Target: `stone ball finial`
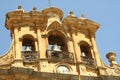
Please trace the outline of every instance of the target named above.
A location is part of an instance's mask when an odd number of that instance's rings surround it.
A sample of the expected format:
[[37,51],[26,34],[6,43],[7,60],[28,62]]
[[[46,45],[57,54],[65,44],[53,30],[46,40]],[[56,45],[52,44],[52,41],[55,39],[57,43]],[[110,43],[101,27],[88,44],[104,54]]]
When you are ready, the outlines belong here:
[[74,15],[73,11],[70,11],[69,14],[69,16],[74,16]]
[[36,11],[38,9],[35,7],[34,6],[33,11]]
[[85,18],[85,14],[80,14],[82,15],[80,16]]
[[70,11],[69,14],[73,14],[73,11]]
[[22,9],[22,6],[20,5],[18,5],[18,9]]
[[85,14],[81,14],[81,19],[85,19]]
[[18,7],[17,11],[25,11],[23,10],[21,5],[18,5]]
[[106,59],[107,57],[109,62],[110,62],[110,66],[116,65],[117,64],[116,59],[116,53],[112,52],[110,52],[106,55]]

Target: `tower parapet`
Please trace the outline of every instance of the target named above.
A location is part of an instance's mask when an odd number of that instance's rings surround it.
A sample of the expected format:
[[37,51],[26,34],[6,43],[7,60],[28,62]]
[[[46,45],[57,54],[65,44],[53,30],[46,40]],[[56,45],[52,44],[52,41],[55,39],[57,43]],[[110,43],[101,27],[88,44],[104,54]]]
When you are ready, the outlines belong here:
[[14,28],[14,24],[16,27],[16,25],[20,27],[28,25],[29,26],[34,27],[39,25],[43,25],[47,23],[47,19],[46,14],[44,14],[35,10],[37,9],[34,7],[32,11],[28,12],[25,12],[20,5],[19,7],[18,5],[18,9],[16,11],[10,12],[6,14],[6,24],[5,25],[7,29],[12,30]]

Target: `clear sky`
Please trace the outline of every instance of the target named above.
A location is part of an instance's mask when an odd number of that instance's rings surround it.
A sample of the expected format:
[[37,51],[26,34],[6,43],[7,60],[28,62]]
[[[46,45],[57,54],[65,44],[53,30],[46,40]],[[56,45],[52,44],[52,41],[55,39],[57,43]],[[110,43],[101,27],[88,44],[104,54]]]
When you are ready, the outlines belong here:
[[[51,0],[51,5],[61,9],[64,13],[64,17],[66,17],[70,11],[73,11],[75,16],[76,16],[79,18],[83,12],[85,14],[86,18],[90,19],[100,24],[101,25],[96,34],[96,41],[99,52],[102,59],[107,65],[109,64],[107,59],[106,58],[106,54],[111,51],[117,52],[116,53],[117,57],[117,61],[120,65],[120,0]],[[9,32],[10,31],[6,29],[4,25],[5,25],[5,17],[6,13],[12,11],[16,10],[19,4],[21,4],[24,10],[28,12],[31,11],[34,6],[36,6],[38,11],[40,11],[44,9],[49,7],[48,0],[0,0],[0,55],[6,54],[4,53],[9,49],[11,42],[11,38]]]

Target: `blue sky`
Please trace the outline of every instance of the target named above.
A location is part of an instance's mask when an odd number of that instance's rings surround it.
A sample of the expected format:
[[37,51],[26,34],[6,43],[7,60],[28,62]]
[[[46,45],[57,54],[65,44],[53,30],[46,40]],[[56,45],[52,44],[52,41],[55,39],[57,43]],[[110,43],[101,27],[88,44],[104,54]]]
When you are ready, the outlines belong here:
[[[107,65],[109,64],[108,60],[106,58],[106,54],[111,51],[112,51],[116,52],[117,57],[117,61],[120,65],[120,30],[120,8],[119,10],[120,4],[120,0],[51,0],[51,5],[61,9],[64,13],[64,17],[66,17],[70,11],[73,11],[75,16],[76,16],[79,18],[83,12],[85,14],[86,18],[90,19],[100,24],[101,25],[96,34],[96,41],[99,52],[102,59]],[[21,4],[24,10],[28,12],[31,11],[34,6],[36,6],[38,11],[40,11],[44,9],[49,7],[48,0],[0,0],[0,38],[0,55],[2,55],[9,49],[11,42],[11,38],[9,32],[10,31],[6,29],[4,25],[5,25],[5,14],[8,12],[16,10],[19,4]]]

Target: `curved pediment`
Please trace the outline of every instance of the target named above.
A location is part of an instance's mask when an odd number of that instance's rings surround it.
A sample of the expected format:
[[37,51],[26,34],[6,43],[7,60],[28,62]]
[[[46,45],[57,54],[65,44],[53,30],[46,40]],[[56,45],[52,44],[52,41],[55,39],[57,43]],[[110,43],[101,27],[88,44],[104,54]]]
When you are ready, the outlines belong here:
[[50,30],[50,29],[54,30],[52,29],[58,30],[62,30],[63,28],[62,27],[62,23],[58,20],[51,20],[50,22],[49,20],[46,30]]

